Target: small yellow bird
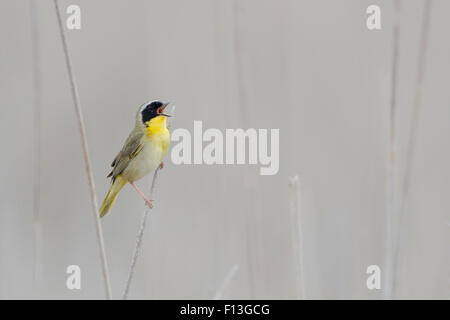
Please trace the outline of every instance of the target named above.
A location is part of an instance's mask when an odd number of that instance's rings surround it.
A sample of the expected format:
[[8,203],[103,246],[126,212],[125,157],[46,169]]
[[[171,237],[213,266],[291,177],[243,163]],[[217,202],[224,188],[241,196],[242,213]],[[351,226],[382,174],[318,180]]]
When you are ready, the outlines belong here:
[[158,166],[163,167],[163,158],[167,151],[170,144],[170,133],[166,125],[166,118],[171,116],[163,112],[169,103],[164,103],[160,101],[151,101],[140,106],[136,115],[136,120],[135,127],[126,140],[123,147],[111,164],[113,168],[110,174],[106,177],[112,177],[112,184],[103,202],[99,211],[101,217],[105,216],[111,209],[119,192],[128,181],[144,200],[147,205],[152,209],[152,200],[147,199],[134,182],[157,169]]

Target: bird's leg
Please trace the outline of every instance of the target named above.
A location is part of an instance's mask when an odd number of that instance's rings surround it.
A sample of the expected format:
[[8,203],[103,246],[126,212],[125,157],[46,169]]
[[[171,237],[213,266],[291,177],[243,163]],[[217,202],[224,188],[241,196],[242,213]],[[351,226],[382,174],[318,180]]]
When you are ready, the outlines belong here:
[[164,162],[161,162],[159,168],[162,169],[164,168]]
[[153,207],[152,201],[154,200],[149,200],[139,189],[134,182],[129,182],[130,184],[144,200],[146,205],[150,208],[154,208]]

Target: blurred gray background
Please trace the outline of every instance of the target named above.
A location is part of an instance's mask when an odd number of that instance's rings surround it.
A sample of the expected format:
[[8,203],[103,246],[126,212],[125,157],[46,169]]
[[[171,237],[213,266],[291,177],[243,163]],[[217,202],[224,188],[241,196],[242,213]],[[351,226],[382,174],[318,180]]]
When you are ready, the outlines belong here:
[[[255,165],[173,165],[168,154],[157,184],[155,208],[151,213],[129,298],[140,299],[183,298],[210,299],[223,287],[222,298],[327,298],[378,299],[386,297],[384,290],[366,289],[366,266],[375,264],[384,269],[387,218],[389,137],[393,45],[394,1],[341,0],[337,1],[298,0],[92,1],[60,1],[63,18],[68,4],[81,6],[81,30],[67,31],[85,122],[98,199],[102,200],[110,184],[106,177],[111,162],[134,124],[135,111],[141,103],[157,97],[177,105],[173,128],[193,128],[193,120],[203,120],[203,128],[280,128],[280,170],[276,176],[261,176]],[[39,204],[43,237],[37,246],[34,239],[33,217],[36,182],[36,108],[30,1],[2,0],[0,4],[0,133],[2,147],[0,205],[0,298],[101,299],[105,296],[80,140],[53,1],[36,1],[38,54],[41,105],[40,122],[41,126]],[[450,298],[450,196],[450,89],[450,45],[448,41],[450,1],[432,1],[423,87],[405,218],[400,220],[403,176],[416,83],[424,0],[401,1],[399,16],[400,31],[393,203],[393,240],[401,239],[394,298]],[[128,185],[122,190],[112,212],[102,222],[114,298],[122,294],[145,204]],[[366,27],[366,8],[375,3],[382,9],[382,30],[370,32]],[[82,289],[69,291],[66,287],[66,268],[73,263],[81,266]],[[302,242],[295,241],[293,203],[299,203]],[[300,192],[289,186],[289,177],[299,175]],[[224,287],[224,280],[236,264],[239,268]],[[150,176],[137,183],[148,191]],[[297,256],[302,256],[300,269]]]

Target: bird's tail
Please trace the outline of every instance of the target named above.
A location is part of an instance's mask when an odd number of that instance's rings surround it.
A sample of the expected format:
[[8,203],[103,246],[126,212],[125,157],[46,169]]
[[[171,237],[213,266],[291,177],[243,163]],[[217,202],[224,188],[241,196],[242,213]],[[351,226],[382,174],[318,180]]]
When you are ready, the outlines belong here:
[[115,179],[108,192],[99,210],[100,215],[100,219],[101,218],[107,214],[111,209],[116,199],[118,194],[123,187],[127,182],[121,175],[118,175]]

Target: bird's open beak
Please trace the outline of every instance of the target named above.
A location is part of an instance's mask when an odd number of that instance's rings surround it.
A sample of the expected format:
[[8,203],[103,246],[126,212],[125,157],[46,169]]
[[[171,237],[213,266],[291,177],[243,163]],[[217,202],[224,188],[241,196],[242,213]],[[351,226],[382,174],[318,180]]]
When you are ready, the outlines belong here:
[[162,107],[163,107],[163,111],[160,115],[168,117],[170,117],[172,116],[165,113],[164,112],[165,108],[171,103],[169,102],[166,103],[164,103]]

